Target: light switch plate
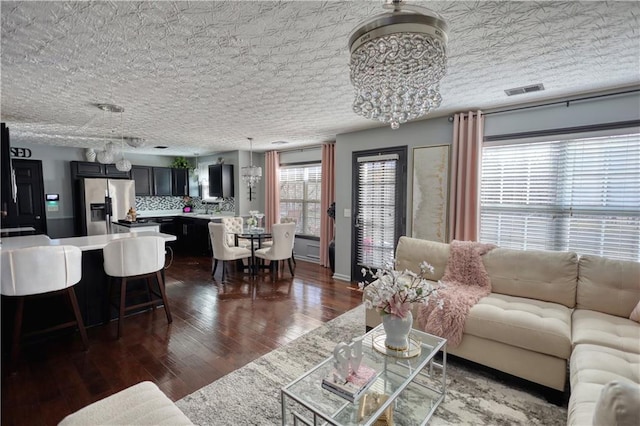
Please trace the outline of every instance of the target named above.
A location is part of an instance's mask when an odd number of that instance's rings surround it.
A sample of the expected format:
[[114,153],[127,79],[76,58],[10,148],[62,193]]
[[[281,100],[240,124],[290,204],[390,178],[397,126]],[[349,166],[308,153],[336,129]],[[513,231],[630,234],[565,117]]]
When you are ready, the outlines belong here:
[[344,211],[344,217],[346,218],[350,218],[351,216],[351,209],[347,208],[345,208]]

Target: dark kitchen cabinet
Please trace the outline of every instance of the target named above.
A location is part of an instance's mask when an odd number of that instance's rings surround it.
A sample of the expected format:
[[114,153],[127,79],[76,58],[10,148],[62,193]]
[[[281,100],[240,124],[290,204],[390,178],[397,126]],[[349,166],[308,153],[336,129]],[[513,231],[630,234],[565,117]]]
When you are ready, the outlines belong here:
[[234,180],[233,165],[227,164],[215,164],[209,166],[209,196],[214,197],[220,197],[225,198],[234,196]]
[[153,178],[152,167],[148,166],[132,166],[131,172],[131,176],[135,183],[135,190],[136,196],[148,196],[153,195]]
[[137,196],[148,196],[152,195],[163,196],[167,196],[171,195],[178,196],[184,196],[189,194],[188,169],[179,169],[145,166],[132,166],[131,175],[135,182],[135,190]]
[[90,162],[70,161],[71,169],[71,178],[74,180],[80,178],[105,178],[130,179],[130,173],[117,170],[114,164],[103,164],[96,162]]
[[186,217],[176,217],[175,224],[178,240],[178,247],[181,253],[197,255],[211,256],[212,252],[210,242],[208,226],[210,220]]
[[189,169],[179,168],[172,168],[172,195],[177,196],[189,196],[189,177],[188,175]]
[[104,164],[104,171],[105,177],[110,178],[119,178],[130,179],[130,172],[124,172],[117,169],[115,164]]
[[157,167],[153,167],[153,194],[157,196],[168,196],[172,195],[172,181],[173,181],[171,168]]

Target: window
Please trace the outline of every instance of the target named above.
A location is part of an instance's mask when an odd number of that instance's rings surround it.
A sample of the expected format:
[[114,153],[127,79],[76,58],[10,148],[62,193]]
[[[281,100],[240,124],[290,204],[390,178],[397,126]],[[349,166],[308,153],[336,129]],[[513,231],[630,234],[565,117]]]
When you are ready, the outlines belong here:
[[320,227],[321,213],[320,208],[321,186],[321,164],[312,164],[314,165],[296,166],[284,166],[280,168],[280,218],[294,218],[297,224],[296,234],[319,237],[320,233]]
[[640,133],[616,136],[567,139],[541,142],[486,144],[483,149],[481,191],[480,239],[484,242],[492,242],[502,247],[524,249],[560,250],[636,261],[640,260]]

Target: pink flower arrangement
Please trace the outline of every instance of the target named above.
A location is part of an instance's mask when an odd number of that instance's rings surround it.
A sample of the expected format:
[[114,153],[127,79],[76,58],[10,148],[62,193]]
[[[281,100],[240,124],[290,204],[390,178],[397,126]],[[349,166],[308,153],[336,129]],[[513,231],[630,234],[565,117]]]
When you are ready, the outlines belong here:
[[426,274],[433,274],[434,267],[423,260],[420,264],[420,273],[415,273],[409,270],[399,271],[391,268],[379,269],[374,273],[369,269],[363,268],[362,273],[365,277],[369,275],[376,280],[368,284],[360,282],[359,287],[365,290],[365,306],[369,309],[374,308],[383,315],[393,315],[404,319],[414,303],[427,303],[431,297],[437,297],[437,286],[426,278]]

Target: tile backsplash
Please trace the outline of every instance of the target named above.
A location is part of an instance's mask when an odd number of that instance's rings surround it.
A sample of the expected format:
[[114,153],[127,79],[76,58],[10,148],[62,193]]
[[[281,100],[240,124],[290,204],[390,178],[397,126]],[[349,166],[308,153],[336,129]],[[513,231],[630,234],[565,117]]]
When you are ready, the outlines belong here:
[[[181,209],[185,206],[184,197],[180,196],[136,196],[136,211],[155,210],[174,210]],[[220,211],[235,211],[234,197],[230,197],[222,200],[216,204]],[[200,197],[191,197],[193,204],[195,210],[204,209],[205,207]]]

